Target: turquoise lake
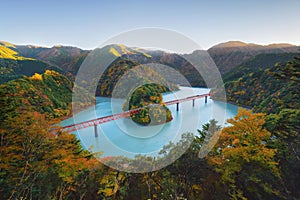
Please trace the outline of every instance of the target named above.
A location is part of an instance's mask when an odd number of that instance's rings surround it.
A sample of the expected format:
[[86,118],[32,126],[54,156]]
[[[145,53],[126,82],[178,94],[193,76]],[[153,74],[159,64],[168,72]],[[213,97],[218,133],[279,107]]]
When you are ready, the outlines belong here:
[[[216,119],[221,126],[226,126],[226,120],[236,115],[238,107],[234,105],[209,99],[206,104],[204,98],[195,100],[195,105],[190,101],[179,104],[179,111],[176,111],[176,104],[168,106],[172,113],[173,119],[171,122],[162,125],[150,126],[142,126],[138,125],[128,118],[120,119],[102,124],[98,126],[98,138],[94,134],[94,127],[91,127],[73,132],[81,142],[84,148],[94,152],[102,152],[102,157],[111,156],[123,156],[131,158],[138,155],[156,156],[161,149],[170,142],[176,143],[180,140],[183,133],[190,132],[197,134],[197,129],[201,129],[202,125],[212,119]],[[122,112],[121,108],[123,103],[123,99],[114,99],[102,97],[97,97],[97,102],[96,106],[83,111],[75,115],[71,118],[65,120],[60,124],[63,126],[109,115]],[[210,89],[202,88],[194,88],[180,87],[180,90],[173,93],[168,93],[163,95],[164,101],[179,99],[195,95],[208,93]]]

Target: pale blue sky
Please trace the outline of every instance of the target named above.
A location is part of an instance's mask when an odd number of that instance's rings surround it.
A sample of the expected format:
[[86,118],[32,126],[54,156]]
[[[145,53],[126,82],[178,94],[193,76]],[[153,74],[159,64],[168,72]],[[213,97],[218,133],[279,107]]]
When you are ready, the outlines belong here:
[[240,40],[246,42],[262,44],[277,43],[289,43],[300,45],[300,1],[296,0],[202,0],[164,0],[131,0],[54,0],[50,1],[26,0],[22,1],[12,0],[0,0],[0,28],[0,40],[8,41],[17,44],[31,44],[47,46],[52,46],[58,44],[77,46],[86,49],[91,49],[113,36],[128,30],[144,27],[156,27],[169,29],[177,31],[193,39],[201,46],[206,49],[217,43],[233,40]]

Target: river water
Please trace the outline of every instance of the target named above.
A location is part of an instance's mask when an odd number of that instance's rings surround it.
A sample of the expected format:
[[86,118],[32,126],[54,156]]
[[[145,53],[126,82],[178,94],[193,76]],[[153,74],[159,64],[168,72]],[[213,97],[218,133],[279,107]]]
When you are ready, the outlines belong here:
[[[140,126],[128,119],[120,119],[102,124],[98,126],[98,138],[94,134],[94,127],[91,127],[73,132],[81,142],[84,148],[94,152],[102,152],[101,157],[112,156],[123,156],[131,158],[138,155],[156,156],[161,149],[170,142],[175,143],[180,140],[183,133],[190,132],[197,134],[197,129],[201,129],[202,125],[212,119],[216,119],[221,126],[226,126],[226,119],[233,117],[237,114],[238,107],[234,105],[212,100],[208,98],[207,104],[203,98],[195,100],[195,105],[190,101],[179,104],[179,111],[176,111],[176,104],[168,106],[172,113],[173,119],[171,122],[162,125],[150,126]],[[123,99],[113,99],[102,97],[97,97],[97,103],[95,107],[83,111],[68,119],[64,120],[61,124],[63,126],[109,115],[122,112],[121,108],[123,103]],[[180,90],[173,93],[168,93],[163,95],[164,101],[179,99],[195,95],[208,93],[210,89],[202,88],[193,88],[181,87]]]

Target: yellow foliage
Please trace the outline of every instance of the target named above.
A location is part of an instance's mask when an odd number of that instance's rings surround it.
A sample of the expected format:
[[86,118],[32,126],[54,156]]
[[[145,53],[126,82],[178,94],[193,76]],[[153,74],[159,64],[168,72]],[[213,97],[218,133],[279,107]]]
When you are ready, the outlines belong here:
[[143,53],[144,56],[149,58],[153,57],[152,56],[146,53]]
[[5,46],[0,45],[0,58],[10,59],[17,60],[34,60],[34,59],[22,57],[23,56],[19,56],[17,52]]
[[49,75],[59,75],[57,76],[61,75],[57,72],[53,70],[46,70],[44,74]]
[[121,49],[122,53],[127,54],[131,52],[129,51],[128,51],[125,45],[120,44],[118,45]]
[[13,44],[8,42],[2,41],[0,41],[0,46],[2,43],[3,46],[16,48],[17,47]]
[[35,73],[31,78],[30,76],[30,80],[37,80],[42,81],[43,79],[41,74]]
[[50,75],[51,75],[53,71],[49,70],[47,70],[46,69],[45,74]]
[[232,144],[234,145],[239,143],[240,142],[238,138],[237,138],[233,140]]
[[108,197],[113,195],[114,193],[113,189],[111,188],[106,188],[100,191],[106,195],[104,196],[107,196]]
[[111,47],[109,51],[111,53],[117,57],[118,57],[122,56],[120,54],[115,48]]

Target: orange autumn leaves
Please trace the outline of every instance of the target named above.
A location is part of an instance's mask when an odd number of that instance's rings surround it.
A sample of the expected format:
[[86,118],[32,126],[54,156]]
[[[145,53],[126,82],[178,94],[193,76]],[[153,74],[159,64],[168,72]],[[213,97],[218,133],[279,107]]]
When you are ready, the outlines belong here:
[[259,166],[271,172],[276,176],[279,176],[277,164],[278,164],[275,160],[276,149],[269,148],[266,142],[270,139],[271,133],[264,129],[263,126],[265,122],[265,114],[259,113],[252,113],[252,111],[240,108],[236,116],[228,120],[231,125],[222,129],[219,140],[213,150],[207,158],[209,163],[214,166],[215,166],[217,171],[222,173],[222,179],[227,182],[234,183],[236,180],[238,175],[246,168],[245,166],[249,164]]
[[[77,184],[75,179],[86,170],[92,169],[100,164],[94,159],[88,158],[89,154],[81,149],[74,135],[67,133],[61,133],[56,137],[50,133],[48,131],[50,127],[44,115],[37,112],[21,112],[21,114],[11,119],[5,123],[0,132],[1,143],[0,148],[1,157],[0,162],[0,174],[8,181],[5,185],[14,187],[12,188],[5,188],[13,190],[12,191],[10,198],[20,198],[26,196],[30,187],[44,181],[44,176],[49,175],[48,179],[50,182],[50,177],[58,181],[58,185],[64,184],[66,189],[63,193],[67,193]],[[51,184],[56,184],[52,182]]]

